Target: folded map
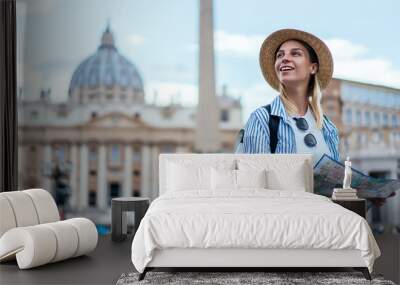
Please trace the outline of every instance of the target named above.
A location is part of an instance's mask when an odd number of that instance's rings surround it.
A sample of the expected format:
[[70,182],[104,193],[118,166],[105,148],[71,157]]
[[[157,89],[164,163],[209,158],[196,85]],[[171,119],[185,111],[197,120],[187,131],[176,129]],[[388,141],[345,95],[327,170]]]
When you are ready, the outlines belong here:
[[[345,165],[340,162],[325,154],[324,154],[314,167],[314,193],[320,194],[326,196],[331,197],[334,188],[341,188],[343,182]],[[354,168],[352,168],[352,173],[351,188],[357,189],[357,196],[361,198],[387,198],[394,192],[400,189],[400,180],[376,178],[366,175]]]

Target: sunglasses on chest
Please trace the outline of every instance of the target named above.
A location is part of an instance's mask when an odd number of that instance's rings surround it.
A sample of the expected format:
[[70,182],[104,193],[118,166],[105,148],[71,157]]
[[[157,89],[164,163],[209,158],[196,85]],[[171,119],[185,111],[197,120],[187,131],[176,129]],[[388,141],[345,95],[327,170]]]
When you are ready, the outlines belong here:
[[[309,126],[307,122],[304,118],[292,118],[295,120],[297,128],[302,131],[307,131],[309,128]],[[315,137],[313,134],[309,133],[304,138],[304,143],[309,147],[313,147],[317,145],[317,142]]]

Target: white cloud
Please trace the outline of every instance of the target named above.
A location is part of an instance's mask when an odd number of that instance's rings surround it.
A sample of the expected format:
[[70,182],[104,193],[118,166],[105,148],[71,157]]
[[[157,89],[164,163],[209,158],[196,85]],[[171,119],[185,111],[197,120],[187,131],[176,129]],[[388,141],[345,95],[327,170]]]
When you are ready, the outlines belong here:
[[198,89],[197,85],[184,83],[170,82],[150,81],[145,88],[146,90],[146,100],[150,103],[155,103],[158,105],[167,105],[171,103],[171,102],[180,103],[185,106],[195,106],[198,101],[197,95],[198,93]]
[[261,35],[253,35],[235,34],[231,33],[221,30],[215,32],[215,36],[216,48],[217,52],[228,54],[233,56],[246,57],[258,57],[259,49],[265,37]]
[[333,55],[334,63],[334,76],[336,77],[354,80],[363,82],[386,85],[400,88],[400,69],[395,68],[390,60],[372,55],[368,47],[350,42],[350,41],[342,39],[333,38],[325,41],[331,50]]
[[365,55],[368,51],[368,48],[364,46],[352,43],[352,42],[342,39],[337,38],[333,38],[331,39],[325,40],[326,44],[328,45],[336,60],[341,60],[352,59],[352,58]]
[[126,37],[126,39],[127,43],[132,46],[136,46],[140,45],[144,43],[145,39],[142,35],[135,34],[131,34]]

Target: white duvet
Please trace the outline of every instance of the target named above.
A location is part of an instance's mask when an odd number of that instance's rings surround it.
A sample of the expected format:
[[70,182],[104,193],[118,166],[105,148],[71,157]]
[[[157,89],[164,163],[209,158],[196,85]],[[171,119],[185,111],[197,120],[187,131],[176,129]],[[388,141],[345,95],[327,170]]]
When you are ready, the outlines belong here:
[[167,193],[154,200],[145,216],[142,220],[133,240],[132,247],[132,261],[136,269],[141,273],[152,258],[154,249],[177,248],[263,248],[340,249],[359,249],[367,267],[371,273],[374,261],[380,255],[380,251],[365,219],[354,213],[332,202],[326,197],[305,192],[250,189],[241,191],[210,193],[195,191],[184,191]]

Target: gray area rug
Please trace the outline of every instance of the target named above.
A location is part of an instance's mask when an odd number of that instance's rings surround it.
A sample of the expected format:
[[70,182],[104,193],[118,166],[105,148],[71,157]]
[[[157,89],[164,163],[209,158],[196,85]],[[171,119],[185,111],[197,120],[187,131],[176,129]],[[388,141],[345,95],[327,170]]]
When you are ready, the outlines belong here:
[[355,284],[379,284],[396,285],[392,281],[384,280],[382,276],[372,274],[373,281],[366,280],[361,272],[155,272],[149,271],[144,280],[138,281],[139,273],[123,273],[116,284],[118,285],[149,284],[155,284],[159,285],[168,284],[176,285],[191,284],[211,284],[215,285],[220,284],[226,285],[237,284],[282,284],[286,285],[297,284],[326,284],[331,285],[336,284],[340,285]]

